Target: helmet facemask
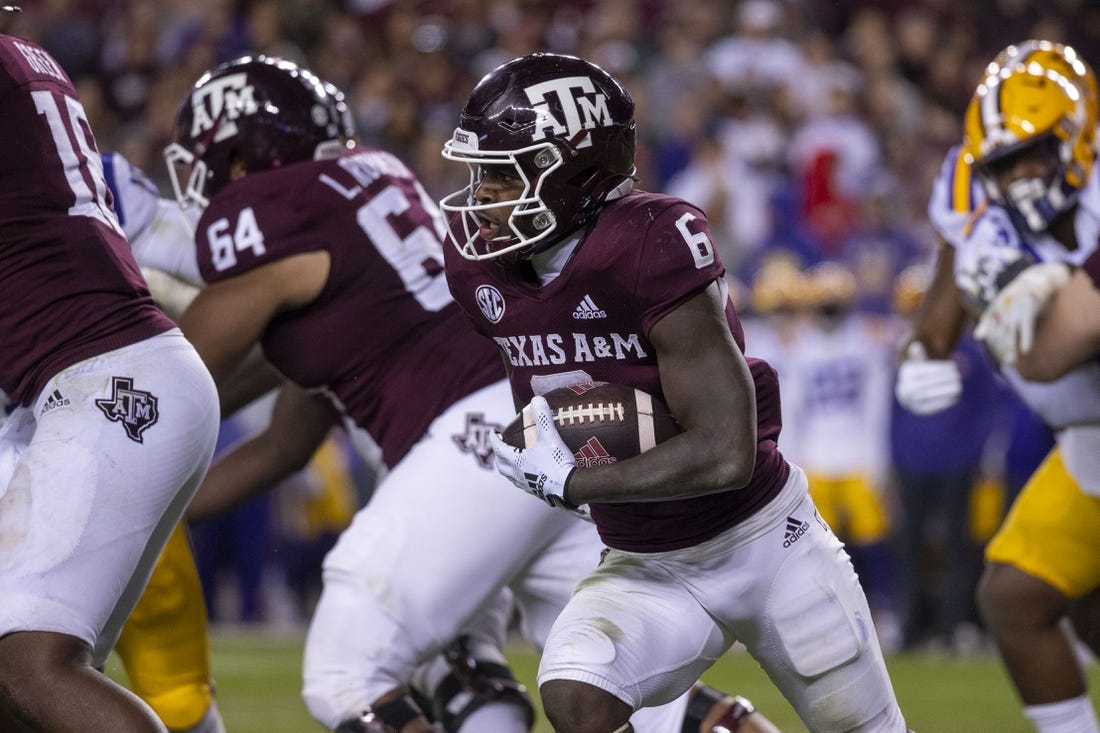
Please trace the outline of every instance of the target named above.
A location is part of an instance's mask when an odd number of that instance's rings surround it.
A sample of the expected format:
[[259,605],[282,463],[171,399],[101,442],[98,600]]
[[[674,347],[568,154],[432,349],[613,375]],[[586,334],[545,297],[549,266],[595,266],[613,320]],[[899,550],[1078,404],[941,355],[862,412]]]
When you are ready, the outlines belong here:
[[[467,259],[478,260],[498,257],[510,253],[526,255],[534,252],[537,245],[551,238],[557,228],[557,218],[540,196],[544,182],[564,164],[561,152],[550,141],[514,151],[478,151],[458,142],[463,139],[477,139],[459,129],[444,146],[443,155],[446,159],[466,163],[471,179],[466,187],[445,197],[439,204],[444,212],[459,214],[466,241],[458,242],[453,230],[449,230],[449,238]],[[524,184],[522,192],[514,199],[483,203],[478,202],[477,195],[486,171],[495,166],[505,167]],[[485,240],[481,233],[484,212],[512,208],[508,218],[506,232]]]
[[163,152],[175,198],[181,207],[186,210],[192,206],[204,208],[210,203],[203,193],[207,171],[205,163],[200,160],[196,161],[195,156],[179,143],[170,143]]
[[[507,255],[509,259],[528,258],[555,245],[589,224],[605,204],[629,192],[634,182],[634,105],[627,90],[598,66],[573,56],[542,53],[520,57],[497,68],[478,83],[463,109],[460,124],[442,151],[444,159],[465,163],[469,169],[469,185],[441,200],[441,208],[459,219],[448,235],[464,258],[479,260]],[[517,185],[505,187],[510,200],[493,202],[492,180],[484,186],[486,173],[499,165]],[[501,221],[500,209],[509,209],[506,221]],[[501,232],[493,232],[490,223],[500,224]]]
[[[1034,233],[1043,232],[1063,213],[1075,203],[1081,189],[1068,183],[1071,178],[1068,168],[1072,163],[1072,150],[1052,133],[1047,133],[983,158],[976,168],[991,199],[1005,208],[1016,225]],[[1045,165],[1045,172],[1037,175],[1021,176],[1002,185],[1000,181],[1003,172],[1009,169],[1023,156],[1034,157]]]

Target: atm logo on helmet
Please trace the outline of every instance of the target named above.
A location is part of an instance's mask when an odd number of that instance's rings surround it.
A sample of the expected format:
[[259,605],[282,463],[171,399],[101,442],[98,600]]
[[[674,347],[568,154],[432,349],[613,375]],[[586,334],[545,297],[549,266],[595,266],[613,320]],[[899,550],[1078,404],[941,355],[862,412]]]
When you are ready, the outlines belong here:
[[[554,79],[530,86],[525,91],[537,115],[532,140],[537,141],[546,139],[548,130],[551,135],[572,138],[582,131],[614,124],[608,108],[607,95],[598,92],[590,77],[575,76]],[[583,141],[576,143],[577,147],[589,147],[592,139],[586,137]],[[559,119],[552,108],[559,105],[564,119]]]
[[258,111],[259,107],[255,99],[254,87],[247,82],[247,74],[237,73],[214,79],[193,92],[191,99],[193,114],[191,137],[198,138],[201,133],[211,130],[216,124],[220,124],[212,142],[219,142],[237,134],[238,130],[235,121],[243,116],[252,114]]

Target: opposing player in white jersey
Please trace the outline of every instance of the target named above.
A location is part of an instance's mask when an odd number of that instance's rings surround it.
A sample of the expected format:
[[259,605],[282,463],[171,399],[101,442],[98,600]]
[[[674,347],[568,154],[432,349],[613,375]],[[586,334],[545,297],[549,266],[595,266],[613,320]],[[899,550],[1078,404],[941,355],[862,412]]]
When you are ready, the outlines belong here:
[[[805,315],[803,303],[806,292],[805,281],[800,265],[795,258],[785,253],[777,253],[763,258],[750,283],[745,304],[737,303],[746,337],[754,344],[754,353],[774,367],[782,380],[788,361],[793,358]],[[784,385],[784,410],[787,405],[788,386]]]
[[[528,499],[506,486],[492,471],[488,432],[511,421],[515,411],[496,349],[474,333],[448,291],[441,262],[441,220],[418,179],[399,159],[384,151],[356,146],[342,94],[296,64],[271,58],[247,56],[204,73],[183,101],[176,123],[176,140],[165,152],[180,202],[200,205],[195,254],[205,286],[179,320],[221,387],[229,381],[255,344],[293,385],[280,393],[269,429],[215,466],[201,492],[217,496],[230,484],[261,489],[280,473],[303,464],[336,419],[343,422],[363,453],[383,474],[373,495],[324,560],[324,586],[306,637],[303,696],[313,715],[327,727],[345,732],[410,733],[429,730],[428,712],[449,731],[526,731],[533,712],[505,665],[500,646],[508,608],[498,617],[503,591],[515,597],[526,636],[540,646],[578,579],[598,562],[601,546],[592,526],[548,507],[532,512]],[[687,695],[638,728],[656,733],[700,726],[713,709],[728,728],[752,710],[705,688],[688,704]],[[498,630],[454,647],[455,665],[424,686],[436,692],[424,711],[408,689],[417,668],[486,618]]]
[[[1006,48],[989,66],[967,111],[965,145],[952,151],[930,202],[930,216],[954,247],[940,254],[936,275],[914,327],[913,339],[938,358],[949,354],[969,313],[977,317],[1012,279],[1036,262],[1082,263],[1096,250],[1098,226],[1096,150],[1097,96],[1095,75],[1072,48],[1043,41],[1029,41]],[[1070,730],[1088,732],[1100,730],[1074,650],[1059,622],[1100,585],[1100,537],[1094,530],[1100,518],[1100,369],[1090,362],[1049,385],[1027,382],[1008,364],[1001,371],[1024,401],[1057,432],[1058,444],[1028,482],[985,552],[987,565],[978,589],[979,609],[998,646],[1030,720],[1040,732]],[[904,365],[897,384],[899,400],[918,409],[929,406],[916,379],[906,383]],[[955,212],[973,211],[961,228]]]
[[142,171],[115,151],[103,154],[104,170],[108,186],[115,196],[114,205],[121,225],[131,246],[132,251],[160,307],[173,318],[178,318],[203,284],[194,251],[194,234],[198,211],[194,209],[183,210],[173,198],[162,197],[154,182]]
[[164,726],[141,700],[93,668],[103,664],[147,581],[156,560],[208,466],[216,438],[219,410],[213,382],[192,346],[154,304],[111,207],[98,150],[74,86],[56,61],[38,45],[0,34],[0,127],[6,139],[19,141],[0,158],[0,339],[6,346],[0,365],[0,388],[17,405],[0,428],[0,692],[1,730],[163,732]]
[[839,262],[825,261],[813,266],[804,274],[804,309],[807,313],[781,378],[784,389],[784,423],[790,427],[785,454],[806,471],[810,493],[821,516],[845,543],[867,595],[881,643],[889,649],[900,645],[900,630],[895,609],[894,566],[889,544],[892,521],[888,492],[889,446],[888,439],[897,332],[885,317],[854,311],[858,288],[855,275]]

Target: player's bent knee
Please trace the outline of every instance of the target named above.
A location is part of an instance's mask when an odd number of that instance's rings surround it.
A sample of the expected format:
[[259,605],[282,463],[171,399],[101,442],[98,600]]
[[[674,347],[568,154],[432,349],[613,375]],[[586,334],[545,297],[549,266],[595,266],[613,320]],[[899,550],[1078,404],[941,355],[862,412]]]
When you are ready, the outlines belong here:
[[994,563],[988,565],[981,576],[976,591],[977,606],[983,620],[994,633],[1011,629],[1054,625],[1067,611],[1069,602],[1057,589],[1040,579],[1010,565]]
[[15,632],[0,638],[0,721],[25,719],[30,717],[19,711],[28,711],[41,704],[28,694],[32,690],[40,691],[54,689],[54,680],[62,668],[74,669],[84,667],[91,668],[91,648],[83,641],[71,635],[48,632]]
[[541,685],[539,690],[545,713],[555,731],[562,733],[615,733],[632,730],[627,721],[632,712],[631,707],[613,695],[592,685],[574,681],[573,680],[548,680]]

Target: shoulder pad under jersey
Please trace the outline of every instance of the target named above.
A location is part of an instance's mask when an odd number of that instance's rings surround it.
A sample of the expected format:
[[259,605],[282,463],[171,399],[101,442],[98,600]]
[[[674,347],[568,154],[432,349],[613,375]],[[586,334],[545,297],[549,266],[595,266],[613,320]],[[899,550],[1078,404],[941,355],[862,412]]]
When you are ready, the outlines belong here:
[[967,234],[973,214],[984,201],[985,197],[979,182],[974,176],[959,144],[949,150],[934,182],[926,213],[934,229],[943,239],[953,246],[958,247]]
[[155,217],[160,196],[155,184],[139,169],[117,152],[108,152],[102,156],[105,178],[113,200],[114,210],[125,235],[131,241],[139,235]]

